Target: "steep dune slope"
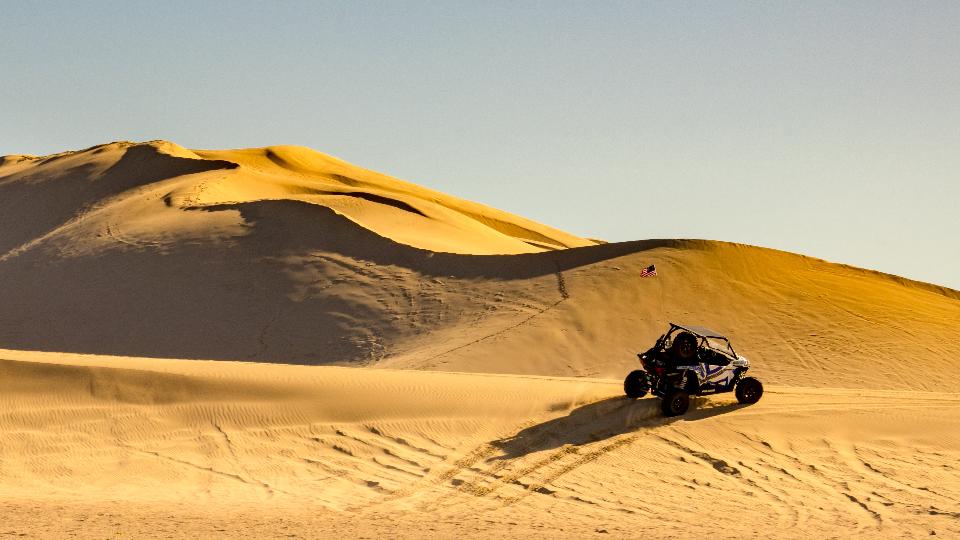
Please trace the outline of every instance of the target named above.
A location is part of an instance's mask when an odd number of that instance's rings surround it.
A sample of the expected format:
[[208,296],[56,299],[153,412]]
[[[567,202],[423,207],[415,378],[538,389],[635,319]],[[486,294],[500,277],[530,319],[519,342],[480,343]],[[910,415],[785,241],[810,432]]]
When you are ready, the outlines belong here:
[[[18,156],[4,161],[0,174],[0,276],[5,302],[0,303],[0,341],[11,347],[170,356],[281,360],[302,363],[373,360],[383,356],[384,341],[408,326],[399,307],[419,286],[419,277],[383,259],[392,255],[420,260],[434,254],[393,243],[383,235],[440,251],[517,253],[594,243],[496,210],[386,177],[302,148],[280,147],[251,150],[196,153],[165,141],[145,144],[117,143],[40,158]],[[379,254],[378,265],[342,253]]]
[[[117,143],[44,158],[7,159],[0,170],[0,289],[0,346],[23,349],[182,358],[208,358],[316,364],[344,363],[418,369],[618,377],[635,365],[634,353],[648,345],[671,319],[702,324],[727,332],[773,383],[821,386],[950,389],[949,376],[917,376],[918,372],[951,373],[960,357],[960,292],[781,252],[727,243],[692,241],[646,241],[599,245],[528,221],[366,171],[307,149],[288,147],[226,151],[195,151],[160,142],[143,144]],[[420,247],[450,244],[475,254],[438,253]],[[641,280],[639,269],[656,263],[660,276]],[[546,245],[581,247],[543,251]]]
[[[861,388],[905,388],[952,390],[948,375],[960,365],[960,295],[957,291],[778,251],[728,243],[697,241],[621,243],[553,254],[557,266],[552,297],[545,297],[537,310],[504,318],[475,335],[436,344],[385,361],[386,365],[449,370],[573,374],[585,376],[619,377],[637,365],[635,354],[653,343],[670,321],[701,324],[727,333],[738,351],[752,359],[759,372],[777,384]],[[580,265],[575,256],[593,252],[608,252],[602,261]],[[658,277],[640,278],[641,269],[655,263]]]

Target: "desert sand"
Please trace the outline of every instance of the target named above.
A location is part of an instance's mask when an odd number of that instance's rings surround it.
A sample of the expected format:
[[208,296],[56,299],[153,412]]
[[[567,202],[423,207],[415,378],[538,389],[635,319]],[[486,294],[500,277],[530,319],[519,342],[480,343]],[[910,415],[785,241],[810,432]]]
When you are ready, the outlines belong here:
[[[39,537],[440,537],[872,538],[960,536],[960,401],[951,377],[960,363],[960,291],[775,250],[715,241],[665,239],[605,244],[363,169],[302,147],[207,151],[154,141],[110,144],[49,156],[5,156],[0,168],[0,535]],[[669,321],[703,324],[726,332],[767,388],[759,404],[741,407],[730,394],[698,399],[684,418],[662,418],[656,398],[623,398],[621,380]],[[660,275],[641,279],[640,270],[652,263]]]

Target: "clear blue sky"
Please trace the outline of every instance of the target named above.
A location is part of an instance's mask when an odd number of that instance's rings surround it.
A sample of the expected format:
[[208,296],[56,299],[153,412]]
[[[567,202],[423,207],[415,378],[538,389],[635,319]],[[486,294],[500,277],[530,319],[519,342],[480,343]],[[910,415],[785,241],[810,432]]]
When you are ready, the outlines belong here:
[[194,149],[303,144],[378,171],[520,214],[580,235],[615,240],[666,237],[712,238],[774,247],[960,288],[960,2],[404,2],[0,2],[0,153],[48,153],[116,140],[168,139]]

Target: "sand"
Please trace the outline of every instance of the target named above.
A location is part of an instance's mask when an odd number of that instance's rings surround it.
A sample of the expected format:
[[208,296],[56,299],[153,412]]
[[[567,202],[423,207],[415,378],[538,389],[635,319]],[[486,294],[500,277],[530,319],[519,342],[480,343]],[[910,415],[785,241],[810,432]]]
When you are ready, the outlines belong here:
[[[110,144],[49,156],[6,156],[0,165],[0,534],[46,537],[558,537],[905,537],[960,535],[960,398],[951,380],[960,358],[960,292],[942,287],[769,249],[701,240],[653,240],[606,244],[565,233],[513,215],[384,176],[299,146],[205,152],[156,141]],[[656,399],[626,400],[619,381],[670,321],[707,325],[726,332],[768,388],[760,404],[740,407],[730,395],[696,399],[690,413],[678,420],[661,417]],[[648,264],[657,264],[657,278],[638,277]]]

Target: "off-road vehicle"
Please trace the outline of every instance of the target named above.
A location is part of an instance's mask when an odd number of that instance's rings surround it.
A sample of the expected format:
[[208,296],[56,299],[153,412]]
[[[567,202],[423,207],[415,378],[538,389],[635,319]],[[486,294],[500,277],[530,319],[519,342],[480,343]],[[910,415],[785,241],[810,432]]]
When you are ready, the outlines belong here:
[[735,352],[728,339],[718,332],[697,326],[685,326],[671,323],[669,330],[658,339],[653,347],[638,356],[644,369],[632,371],[624,380],[624,391],[629,398],[641,398],[649,392],[662,399],[662,411],[667,416],[683,415],[688,409],[690,395],[703,395],[734,391],[738,401],[743,404],[754,404],[762,397],[763,387],[759,379],[744,376],[750,366],[750,361]]

